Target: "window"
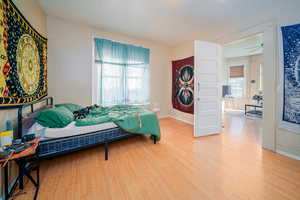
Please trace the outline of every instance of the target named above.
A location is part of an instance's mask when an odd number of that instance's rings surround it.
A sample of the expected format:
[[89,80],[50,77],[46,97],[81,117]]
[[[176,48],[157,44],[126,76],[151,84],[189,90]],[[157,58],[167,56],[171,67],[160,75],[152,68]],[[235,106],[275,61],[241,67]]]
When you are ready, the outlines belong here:
[[99,81],[98,92],[98,100],[99,104],[107,106],[119,104],[145,104],[149,103],[149,49],[143,48],[102,39],[95,39],[95,65],[97,69]]
[[229,84],[231,87],[231,96],[234,98],[243,98],[244,96],[244,77],[241,77],[237,78],[230,78],[229,80]]
[[245,84],[244,73],[244,66],[231,66],[230,69],[229,85],[231,86],[231,96],[234,98],[243,98],[244,96],[244,88]]

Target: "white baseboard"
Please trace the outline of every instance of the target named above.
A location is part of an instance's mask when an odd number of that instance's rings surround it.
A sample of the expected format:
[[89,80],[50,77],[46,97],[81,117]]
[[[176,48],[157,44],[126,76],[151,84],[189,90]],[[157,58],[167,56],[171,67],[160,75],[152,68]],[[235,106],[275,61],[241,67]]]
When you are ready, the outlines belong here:
[[194,123],[184,119],[182,119],[176,116],[169,116],[169,117],[183,122],[191,125],[194,125]]
[[159,116],[158,119],[169,118],[171,117],[168,115],[161,115],[163,116]]
[[178,120],[191,125],[194,125],[194,123],[192,122],[187,121],[189,120],[182,119],[178,117],[170,115],[162,115],[157,118],[159,119],[170,118]]
[[276,150],[276,153],[283,155],[296,160],[300,160],[300,157],[286,152],[280,150]]

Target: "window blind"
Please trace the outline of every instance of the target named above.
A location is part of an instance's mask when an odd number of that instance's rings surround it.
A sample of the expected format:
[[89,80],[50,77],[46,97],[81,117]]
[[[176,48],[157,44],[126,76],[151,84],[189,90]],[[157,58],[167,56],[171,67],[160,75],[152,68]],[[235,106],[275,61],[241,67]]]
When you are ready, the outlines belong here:
[[242,65],[240,66],[234,66],[230,67],[230,78],[237,78],[244,77],[244,66]]

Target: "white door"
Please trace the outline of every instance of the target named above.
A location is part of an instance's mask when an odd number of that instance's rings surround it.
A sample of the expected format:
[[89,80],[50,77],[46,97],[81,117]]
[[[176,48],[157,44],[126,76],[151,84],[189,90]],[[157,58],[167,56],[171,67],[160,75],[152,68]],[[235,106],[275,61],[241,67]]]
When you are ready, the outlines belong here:
[[195,94],[194,127],[194,137],[204,136],[221,133],[221,85],[222,63],[222,46],[212,43],[200,41],[195,41]]

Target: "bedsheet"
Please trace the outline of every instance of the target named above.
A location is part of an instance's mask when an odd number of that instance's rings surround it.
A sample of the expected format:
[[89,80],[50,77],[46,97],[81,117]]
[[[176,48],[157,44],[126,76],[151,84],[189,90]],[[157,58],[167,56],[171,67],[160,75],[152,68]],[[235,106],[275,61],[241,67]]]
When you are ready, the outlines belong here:
[[76,126],[87,126],[109,122],[113,122],[117,125],[122,129],[128,132],[132,133],[148,135],[153,135],[157,136],[157,140],[160,140],[161,135],[159,123],[156,114],[153,112],[136,106],[122,105],[117,105],[117,106],[97,108],[98,109],[91,110],[90,114],[86,118],[77,120],[76,122]]

